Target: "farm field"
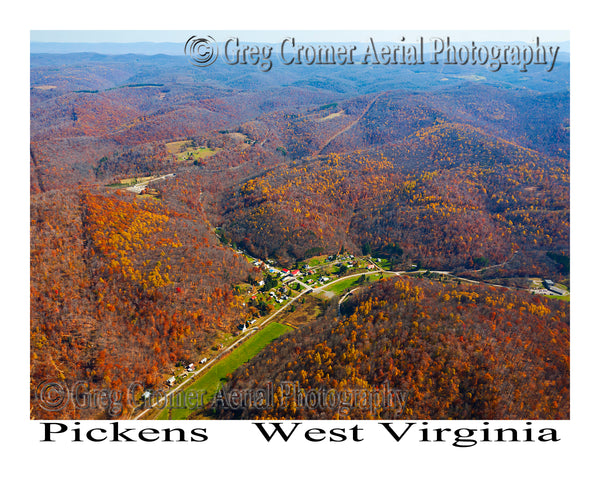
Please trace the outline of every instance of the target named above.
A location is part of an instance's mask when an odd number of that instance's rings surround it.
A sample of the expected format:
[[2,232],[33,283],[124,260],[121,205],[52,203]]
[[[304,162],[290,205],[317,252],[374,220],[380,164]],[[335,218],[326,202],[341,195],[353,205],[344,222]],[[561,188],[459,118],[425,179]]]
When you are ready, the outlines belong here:
[[341,280],[326,287],[324,290],[335,293],[335,294],[339,295],[347,289],[348,289],[368,284],[368,283],[376,281],[382,275],[378,271],[377,273],[365,274],[365,281],[361,283],[361,276],[355,276]]
[[[271,323],[263,329],[252,335],[252,337],[230,353],[226,357],[215,364],[193,384],[175,397],[173,404],[179,403],[177,398],[202,398],[204,404],[208,404],[214,396],[228,375],[235,371],[238,367],[250,360],[256,355],[270,342],[291,330],[291,327],[277,323]],[[159,420],[171,419],[172,420],[185,419],[192,413],[192,409],[182,408],[165,408],[158,417]]]
[[212,156],[222,149],[220,148],[213,148],[202,146],[195,146],[191,141],[180,141],[168,143],[165,146],[168,152],[176,156],[177,161],[195,161],[207,158]]

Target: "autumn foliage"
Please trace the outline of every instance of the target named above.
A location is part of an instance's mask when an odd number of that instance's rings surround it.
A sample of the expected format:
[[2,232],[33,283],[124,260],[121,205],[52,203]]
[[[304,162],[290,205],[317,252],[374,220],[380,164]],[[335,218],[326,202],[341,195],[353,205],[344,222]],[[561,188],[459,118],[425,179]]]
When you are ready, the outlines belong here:
[[[240,282],[257,282],[263,274],[235,250],[240,249],[288,267],[317,254],[349,253],[382,256],[395,271],[417,268],[451,270],[460,276],[506,284],[528,284],[531,276],[568,280],[570,251],[568,64],[557,64],[554,75],[530,71],[526,87],[507,70],[483,82],[467,80],[455,70],[312,68],[291,68],[267,73],[240,66],[235,72],[219,61],[209,69],[192,69],[184,56],[115,56],[82,54],[31,56],[30,220],[31,270],[31,418],[107,418],[107,410],[68,407],[54,412],[43,409],[35,392],[46,381],[85,382],[90,392],[105,389],[124,394],[136,382],[135,394],[164,384],[177,362],[195,360],[258,307],[236,295]],[[383,383],[412,392],[403,418],[568,418],[568,310],[560,304],[510,290],[444,286],[404,279],[385,281],[343,304],[341,319],[335,319],[336,306],[323,319],[270,346],[259,359],[235,374],[232,385],[249,386],[271,378],[298,380],[304,388],[375,389]],[[334,417],[335,411],[306,411],[280,402],[269,412],[219,412],[222,416]],[[152,194],[142,195],[125,188],[140,181],[145,176]],[[196,154],[183,159],[172,147],[184,144]],[[460,73],[481,73],[467,65]]]
[[[88,382],[90,391],[108,389],[125,394],[133,381],[150,388],[160,386],[176,361],[191,359],[210,346],[216,332],[233,329],[240,307],[229,285],[251,274],[250,266],[211,237],[207,225],[198,214],[194,217],[172,211],[151,198],[138,200],[130,195],[83,192],[53,192],[36,198],[31,211],[31,371],[32,393],[39,383],[53,379],[73,383],[79,381]],[[54,415],[69,417],[105,415],[101,410],[61,410]],[[46,417],[54,414],[37,407],[37,399],[32,398],[32,415]]]
[[[569,418],[569,312],[564,302],[543,299],[503,288],[448,285],[405,278],[394,278],[380,281],[343,304],[342,317],[329,316],[288,334],[267,347],[262,353],[235,373],[227,386],[232,391],[243,391],[266,387],[269,382],[275,391],[272,405],[235,409],[219,407],[216,413],[223,418],[297,419],[301,418],[382,419],[562,419]],[[391,408],[329,408],[326,404],[311,408],[284,391],[286,385],[296,385],[296,392],[322,391],[343,395],[356,390],[370,392],[395,390],[408,393],[405,405],[397,404]]]

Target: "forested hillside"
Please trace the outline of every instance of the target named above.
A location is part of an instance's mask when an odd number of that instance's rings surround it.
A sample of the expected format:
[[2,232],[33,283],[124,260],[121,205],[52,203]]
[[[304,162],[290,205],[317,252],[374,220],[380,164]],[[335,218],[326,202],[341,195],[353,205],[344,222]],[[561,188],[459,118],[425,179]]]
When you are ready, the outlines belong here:
[[[249,364],[239,369],[228,383],[225,390],[241,392],[273,385],[273,403],[249,405],[234,409],[217,403],[217,414],[223,418],[294,419],[298,418],[383,419],[391,418],[414,419],[552,419],[569,418],[569,317],[564,302],[544,300],[501,288],[485,287],[445,286],[438,283],[405,279],[389,279],[381,281],[344,303],[341,319],[332,314],[283,337],[269,346]],[[407,393],[405,403],[398,401],[372,409],[373,403],[358,400],[353,391],[363,391],[366,396],[394,391]],[[332,400],[315,405],[302,399],[311,398],[311,392],[332,392]],[[341,405],[334,398],[355,399]]]
[[[384,264],[389,271],[445,271],[462,277],[520,288],[524,291],[447,287],[408,280],[387,281],[343,304],[344,318],[321,320],[270,346],[262,359],[234,375],[234,385],[246,385],[269,378],[301,378],[307,387],[362,385],[370,389],[385,381],[413,392],[409,417],[567,417],[568,406],[568,308],[527,293],[533,277],[569,284],[570,172],[569,63],[559,62],[551,75],[541,69],[521,74],[506,68],[496,74],[470,66],[442,69],[429,65],[401,69],[292,66],[263,73],[251,66],[215,64],[209,69],[193,68],[184,56],[77,54],[31,54],[30,191],[31,217],[31,417],[107,417],[103,409],[48,411],[40,407],[35,388],[47,380],[84,381],[91,392],[102,388],[124,392],[137,381],[136,393],[163,386],[176,367],[199,359],[239,333],[239,325],[255,315],[259,282],[268,280],[261,261],[281,269],[300,268],[318,256],[360,255],[363,270]],[[308,412],[279,406],[269,413],[275,416],[329,416],[332,412]],[[326,368],[316,363],[316,352],[330,360]],[[269,312],[281,305],[269,296]]]
[[[230,286],[252,274],[251,266],[230,250],[219,245],[200,212],[177,212],[152,199],[137,199],[127,195],[110,195],[87,191],[56,191],[37,196],[31,211],[31,377],[32,387],[47,379],[88,382],[90,391],[108,387],[126,398],[130,384],[138,381],[150,388],[162,385],[165,375],[176,361],[193,358],[210,345],[216,333],[233,328],[241,311]],[[67,411],[57,412],[62,416],[98,415],[104,412]],[[47,416],[48,412],[38,409],[34,402],[32,416]]]
[[226,195],[221,216],[215,216],[232,239],[257,254],[273,256],[286,265],[316,252],[335,253],[344,247],[356,253],[367,248],[384,254],[393,244],[396,252],[395,262],[402,266],[414,262],[430,268],[468,270],[506,262],[504,275],[555,275],[561,266],[536,254],[546,251],[568,256],[569,234],[569,161],[562,157],[547,157],[535,151],[484,133],[479,129],[467,125],[440,122],[419,130],[399,143],[382,150],[344,154],[329,154],[323,158],[295,162],[290,166],[275,168],[246,182]]

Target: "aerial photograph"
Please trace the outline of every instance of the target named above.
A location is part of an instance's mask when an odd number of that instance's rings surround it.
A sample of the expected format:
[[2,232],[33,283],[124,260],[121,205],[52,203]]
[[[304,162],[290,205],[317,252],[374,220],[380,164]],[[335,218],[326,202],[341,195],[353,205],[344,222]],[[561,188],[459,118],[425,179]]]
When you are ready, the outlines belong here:
[[97,40],[30,31],[30,231],[29,408],[31,420],[564,420],[570,419],[570,47],[568,32],[240,31],[155,32],[156,41],[130,41],[126,31],[98,32]]

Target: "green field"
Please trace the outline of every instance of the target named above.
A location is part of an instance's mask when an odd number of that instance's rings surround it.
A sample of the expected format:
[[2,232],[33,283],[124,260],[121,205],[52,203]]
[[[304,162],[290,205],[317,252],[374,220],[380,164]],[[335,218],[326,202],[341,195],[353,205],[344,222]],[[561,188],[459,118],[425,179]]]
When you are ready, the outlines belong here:
[[[353,288],[361,285],[360,280],[361,276],[357,276],[353,277],[350,277],[327,286],[324,290],[332,292],[338,295],[340,295],[344,290]],[[378,280],[381,274],[379,271],[375,273],[365,273],[366,281],[362,284],[365,285]],[[391,276],[388,274],[384,274],[384,276]]]
[[192,161],[206,158],[211,156],[221,150],[221,148],[213,148],[202,146],[191,146],[194,144],[190,141],[180,141],[176,142],[172,142],[165,144],[168,152],[174,154],[178,161]]
[[324,290],[332,292],[338,295],[340,295],[345,289],[360,285],[359,284],[359,276],[353,277],[342,280],[328,286]]
[[547,298],[558,299],[564,301],[570,302],[570,295],[563,295],[565,296],[557,295],[547,295]]
[[[172,404],[177,405],[184,404],[184,399],[202,398],[204,404],[209,403],[225,380],[226,376],[259,353],[266,345],[278,337],[291,330],[291,327],[277,323],[271,323],[261,330],[255,333],[251,337],[214,365],[196,381],[177,395]],[[169,409],[165,407],[158,417],[158,421],[170,419],[174,420],[185,419],[192,413],[191,409],[181,407],[171,409],[171,414],[169,419]]]
[[206,158],[211,156],[218,152],[218,151],[222,149],[218,148],[198,147],[194,149],[188,149],[184,152],[177,155],[177,161],[192,161]]

